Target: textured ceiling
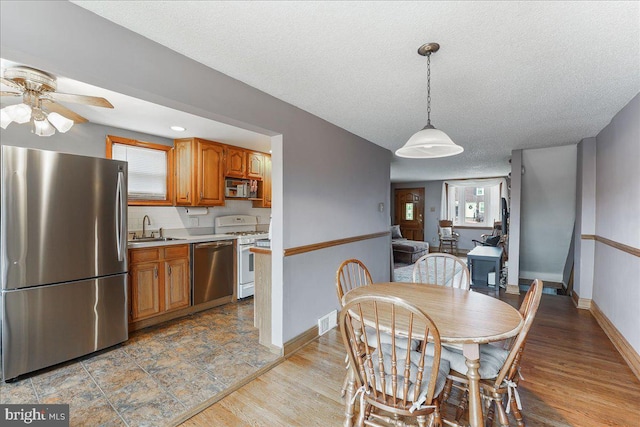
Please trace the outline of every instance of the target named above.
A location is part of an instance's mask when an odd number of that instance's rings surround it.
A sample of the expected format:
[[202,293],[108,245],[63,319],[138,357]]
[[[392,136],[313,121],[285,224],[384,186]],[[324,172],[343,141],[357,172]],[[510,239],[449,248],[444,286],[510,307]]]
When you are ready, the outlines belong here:
[[432,57],[432,122],[466,150],[461,155],[443,159],[417,160],[393,158],[391,181],[402,181],[506,175],[511,150],[578,143],[584,137],[595,136],[640,89],[640,2],[357,2],[345,2],[99,1],[76,1],[72,2],[204,64],[314,114],[393,152],[426,123],[426,60],[415,52],[423,42],[440,42],[441,50]]

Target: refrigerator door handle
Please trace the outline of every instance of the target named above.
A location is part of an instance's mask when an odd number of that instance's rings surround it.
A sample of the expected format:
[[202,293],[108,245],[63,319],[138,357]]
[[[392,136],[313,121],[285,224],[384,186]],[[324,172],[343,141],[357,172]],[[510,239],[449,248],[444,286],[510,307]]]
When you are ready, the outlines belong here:
[[125,233],[123,230],[124,226],[124,211],[126,204],[124,198],[125,196],[123,191],[124,171],[120,170],[118,172],[118,177],[116,193],[116,240],[118,261],[123,261],[125,250],[123,246],[126,244]]

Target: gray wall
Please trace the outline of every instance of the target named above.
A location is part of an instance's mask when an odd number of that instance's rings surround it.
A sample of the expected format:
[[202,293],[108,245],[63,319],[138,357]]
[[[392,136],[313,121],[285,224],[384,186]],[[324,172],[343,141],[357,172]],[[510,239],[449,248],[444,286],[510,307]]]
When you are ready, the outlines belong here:
[[[640,205],[640,170],[637,163],[640,158],[640,93],[629,102],[596,137],[596,235],[631,247],[637,250],[640,248],[640,216],[638,212]],[[596,241],[594,258],[590,259],[583,257],[582,262],[594,265],[593,300],[607,317],[639,354],[640,352],[640,266],[640,257],[612,247],[600,241]]]
[[13,123],[8,126],[6,130],[0,128],[0,144],[5,145],[10,145],[69,153],[104,158],[106,151],[106,135],[114,135],[149,142],[173,146],[173,140],[143,133],[135,132],[119,128],[104,126],[87,122],[79,125],[75,125],[66,133],[57,132],[53,135],[48,137],[41,137],[30,132],[30,124],[19,124]]
[[531,279],[537,278],[562,283],[564,268],[572,238],[575,216],[577,145],[571,145],[540,149],[524,150],[522,158],[524,170],[522,177],[520,227],[520,277]]
[[[284,262],[281,249],[389,230],[390,152],[312,115],[166,48],[67,2],[1,2],[0,7],[0,46],[4,58],[162,105],[266,134],[276,138],[282,135],[282,147],[273,144],[274,225],[283,225],[274,231],[273,278],[283,277],[274,282],[274,307],[283,307],[273,313],[273,343],[279,345],[317,324],[316,312],[325,313],[335,308],[334,280],[336,264],[325,253],[335,251],[343,255],[346,247],[350,257],[361,257],[389,268],[389,243],[383,239],[322,250],[303,256],[294,256]],[[384,212],[377,211],[380,202],[385,204]],[[302,311],[299,306],[315,308]],[[322,298],[313,299],[320,291]]]

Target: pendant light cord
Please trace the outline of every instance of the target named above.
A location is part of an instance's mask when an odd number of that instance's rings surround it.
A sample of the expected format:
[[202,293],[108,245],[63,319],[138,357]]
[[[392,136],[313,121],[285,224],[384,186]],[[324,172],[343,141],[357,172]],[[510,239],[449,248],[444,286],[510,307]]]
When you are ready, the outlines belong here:
[[428,115],[427,126],[431,126],[430,119],[431,108],[430,103],[431,103],[431,99],[430,90],[431,92],[430,83],[430,58],[431,54],[430,51],[427,55],[427,111]]

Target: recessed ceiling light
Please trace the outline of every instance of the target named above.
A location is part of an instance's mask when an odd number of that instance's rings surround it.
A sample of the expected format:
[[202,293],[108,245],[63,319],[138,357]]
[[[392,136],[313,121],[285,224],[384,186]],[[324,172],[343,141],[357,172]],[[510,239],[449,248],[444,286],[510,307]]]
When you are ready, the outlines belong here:
[[179,126],[171,126],[171,129],[175,131],[182,132],[186,130],[186,128]]

